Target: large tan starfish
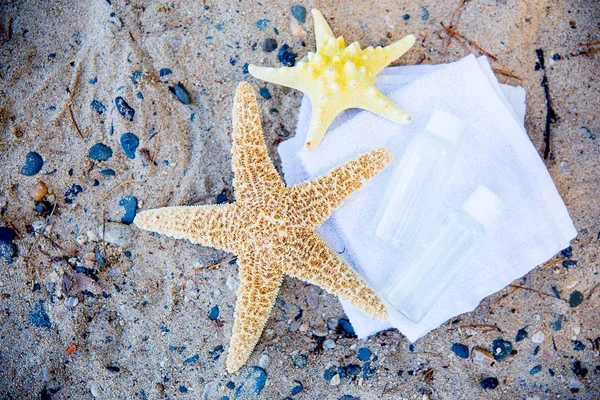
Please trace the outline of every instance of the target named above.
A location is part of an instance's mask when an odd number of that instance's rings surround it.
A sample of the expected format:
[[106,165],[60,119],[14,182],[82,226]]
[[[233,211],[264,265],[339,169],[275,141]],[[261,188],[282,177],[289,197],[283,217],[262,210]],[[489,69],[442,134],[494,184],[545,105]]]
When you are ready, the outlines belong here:
[[320,177],[291,187],[286,187],[269,158],[262,134],[259,111],[254,92],[249,84],[241,83],[237,89],[234,102],[232,160],[234,175],[235,202],[231,204],[167,207],[140,212],[133,221],[140,228],[228,251],[236,254],[241,284],[237,294],[234,326],[226,364],[230,373],[237,371],[247,360],[260,337],[276,298],[284,273],[318,285],[342,299],[349,301],[364,312],[380,319],[387,319],[387,308],[364,280],[321,240],[314,230],[352,193],[377,174],[391,162],[392,156],[389,149],[378,149],[358,157]]
[[369,47],[363,50],[356,41],[346,48],[343,37],[336,38],[323,16],[318,10],[312,9],[316,42],[316,53],[308,53],[308,61],[298,62],[294,67],[268,68],[250,65],[248,70],[254,77],[302,91],[311,99],[312,115],[304,149],[311,150],[317,147],[334,118],[343,111],[350,108],[360,108],[373,112],[400,124],[409,124],[412,120],[408,114],[380,92],[374,84],[374,78],[380,71],[411,48],[415,42],[415,38],[412,34],[386,47]]

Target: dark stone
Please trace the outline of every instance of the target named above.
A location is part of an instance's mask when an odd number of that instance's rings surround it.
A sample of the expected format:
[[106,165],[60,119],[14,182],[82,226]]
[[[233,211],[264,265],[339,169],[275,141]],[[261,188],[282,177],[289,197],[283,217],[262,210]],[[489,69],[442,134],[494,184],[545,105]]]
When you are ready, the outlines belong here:
[[278,46],[277,42],[275,39],[271,38],[268,38],[264,40],[262,47],[264,52],[270,53],[271,52],[275,50]]
[[422,7],[421,9],[422,13],[421,16],[421,20],[428,20],[430,15],[429,11],[427,7]]
[[118,112],[124,117],[130,120],[131,121],[133,121],[135,113],[135,111],[123,98],[119,96],[120,97],[116,97],[115,102],[116,107]]
[[528,337],[528,332],[524,329],[527,327],[520,329],[519,330],[516,335],[515,342],[519,342],[519,341],[523,340]]
[[578,360],[573,363],[573,365],[572,370],[577,377],[584,378],[586,377],[588,373],[588,369],[584,367],[582,367],[581,362]]
[[106,111],[106,107],[99,101],[97,100],[93,100],[91,103],[91,107],[100,115],[101,115]]
[[561,254],[563,257],[570,258],[572,257],[572,247],[570,246],[561,251]]
[[578,340],[575,340],[571,342],[573,342],[574,350],[578,351],[582,351],[585,350],[585,346],[582,342]]
[[71,188],[65,192],[65,202],[68,204],[72,204],[74,200],[83,190],[81,186],[77,184],[73,184]]
[[256,27],[261,31],[265,31],[268,26],[270,22],[268,19],[261,19],[256,22]]
[[133,83],[138,83],[140,77],[141,78],[143,74],[143,72],[138,70],[139,71],[134,71],[132,75],[131,79]]
[[217,195],[216,202],[216,204],[221,204],[226,203],[229,201],[226,193],[224,191]]
[[297,56],[297,54],[292,52],[290,47],[286,44],[284,44],[281,48],[278,54],[278,61],[282,64],[289,67],[293,67],[295,64]]
[[21,171],[22,174],[28,176],[32,176],[38,173],[42,169],[44,162],[42,157],[36,152],[29,152],[26,156],[25,164],[22,166]]
[[356,376],[361,372],[361,368],[359,365],[355,364],[350,364],[346,367],[346,371],[348,375]]
[[337,373],[339,374],[341,378],[346,378],[348,376],[347,373],[346,368],[342,367],[344,366],[339,366],[337,369]]
[[188,391],[188,390],[185,386],[181,385],[179,387],[179,391],[182,393],[187,393]]
[[217,345],[213,350],[209,351],[209,353],[212,357],[214,361],[218,360],[220,357],[224,350],[224,349],[223,345]]
[[131,133],[126,133],[121,136],[120,143],[127,157],[131,159],[135,159],[136,151],[139,145],[139,139],[135,134]]
[[304,23],[306,19],[306,8],[302,6],[298,5],[294,5],[291,9],[292,14],[297,21],[301,23]]
[[562,328],[563,316],[558,314],[554,314],[553,320],[551,321],[549,325],[553,330],[558,331]]
[[535,356],[538,354],[540,347],[539,345],[535,347],[532,354]]
[[577,263],[577,261],[575,260],[566,260],[562,262],[562,266],[565,268],[567,268],[575,266]]
[[12,228],[6,227],[0,227],[0,242],[9,242],[13,241],[16,237],[16,233],[15,232]]
[[90,148],[88,156],[92,159],[98,161],[105,161],[112,157],[113,153],[112,149],[108,146],[102,143],[97,143]]
[[89,80],[89,82],[90,84],[95,85],[98,81],[98,79],[99,78],[95,77]]
[[172,70],[168,68],[161,68],[159,72],[159,76],[162,78],[172,74]]
[[343,395],[343,396],[338,399],[340,400],[358,400],[358,399],[351,395]]
[[552,58],[555,61],[561,60],[562,57],[557,53],[553,55]]
[[250,64],[246,63],[242,66],[242,70],[243,74],[247,74],[249,73],[248,69],[249,65]]
[[209,314],[209,319],[212,320],[217,320],[219,316],[220,313],[218,305],[216,305],[210,309]]
[[410,19],[410,15],[408,14],[404,14],[403,17],[404,20],[407,21]]
[[364,348],[358,348],[357,355],[358,359],[362,361],[367,361],[370,359],[371,355],[371,351],[367,348],[362,347]]
[[50,319],[44,308],[43,301],[39,301],[36,305],[34,309],[28,314],[28,319],[31,324],[38,327],[50,329],[52,326]]
[[294,381],[295,385],[291,390],[291,395],[294,396],[298,394],[303,390],[303,386],[301,382],[299,381]]
[[105,169],[100,171],[100,174],[107,176],[115,176],[116,174],[116,172],[112,169]]
[[264,87],[259,90],[259,94],[264,98],[267,99],[271,99],[271,96],[269,90],[265,87]]
[[466,345],[459,343],[454,343],[451,348],[454,353],[459,357],[463,359],[467,359],[469,356],[469,349]]
[[35,211],[40,214],[42,215],[46,215],[50,213],[52,211],[53,207],[53,206],[50,202],[43,200],[44,201],[36,202],[35,207]]
[[169,86],[169,90],[175,97],[177,99],[182,103],[186,105],[191,104],[192,100],[190,95],[186,88],[180,83],[177,84],[177,85],[170,87]]
[[492,353],[496,361],[500,362],[507,358],[511,353],[513,349],[511,342],[502,339],[498,339],[493,341],[492,345],[493,349]]
[[264,369],[256,366],[251,366],[246,369],[246,373],[241,384],[237,387],[235,394],[235,399],[244,398],[256,398],[260,393],[264,387],[266,382],[267,377],[266,373]]
[[193,364],[197,362],[199,358],[199,355],[197,354],[185,360],[183,364],[186,365],[188,365]]
[[137,207],[138,202],[136,197],[130,196],[125,196],[119,203],[120,206],[124,207],[125,213],[121,220],[122,224],[132,224],[136,215]]
[[323,376],[325,380],[330,381],[337,372],[337,368],[335,366],[331,366],[324,371],[324,375]]
[[356,337],[355,332],[353,327],[350,322],[346,319],[339,319],[338,322],[338,327],[344,332],[346,337]]
[[302,369],[306,367],[307,363],[307,356],[305,355],[300,354],[295,356],[293,363],[296,368]]
[[541,371],[542,368],[541,365],[537,365],[535,366],[531,369],[529,373],[532,375],[536,374]]
[[370,379],[373,375],[374,369],[371,368],[370,362],[365,362],[362,369],[364,379]]
[[570,307],[576,307],[582,303],[583,299],[583,294],[579,291],[576,290],[570,294],[569,299],[569,303]]
[[229,381],[226,385],[227,388],[230,389],[234,389],[235,387],[235,383],[233,381]]
[[490,377],[483,379],[480,383],[482,388],[485,389],[495,389],[498,385],[498,379],[494,377]]
[[0,259],[1,259],[7,262],[5,263],[11,264],[16,256],[17,252],[17,248],[15,244],[11,242],[1,241],[0,242]]

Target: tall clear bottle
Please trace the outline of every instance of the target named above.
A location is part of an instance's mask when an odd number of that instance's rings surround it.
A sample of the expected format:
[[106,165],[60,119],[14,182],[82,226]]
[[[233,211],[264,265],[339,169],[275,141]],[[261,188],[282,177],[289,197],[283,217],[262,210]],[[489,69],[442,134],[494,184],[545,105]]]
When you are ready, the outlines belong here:
[[485,186],[479,186],[463,204],[462,209],[452,212],[428,241],[419,257],[415,258],[408,268],[390,280],[390,284],[379,293],[393,306],[414,322],[419,322],[439,298],[448,286],[452,282],[473,252],[484,239],[487,231],[495,222],[502,212],[503,205],[500,199]]
[[379,209],[374,220],[374,232],[377,237],[400,248],[405,254],[412,250],[422,235],[418,233],[425,227],[424,218],[432,213],[440,201],[456,159],[456,143],[464,126],[462,120],[446,112],[435,110],[426,126],[425,131],[417,135],[412,139],[394,173]]

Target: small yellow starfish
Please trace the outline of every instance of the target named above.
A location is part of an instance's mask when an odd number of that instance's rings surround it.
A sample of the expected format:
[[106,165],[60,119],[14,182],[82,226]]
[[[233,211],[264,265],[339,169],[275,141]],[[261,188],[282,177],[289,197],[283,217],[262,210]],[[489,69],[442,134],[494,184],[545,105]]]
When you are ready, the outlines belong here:
[[312,10],[317,49],[316,53],[308,52],[308,62],[299,62],[293,67],[269,68],[249,65],[248,71],[256,78],[302,91],[310,98],[312,109],[312,116],[304,149],[311,150],[317,147],[334,118],[343,111],[350,108],[360,108],[373,112],[400,124],[409,124],[412,120],[408,114],[380,92],[375,86],[374,78],[380,71],[411,48],[415,42],[415,38],[412,34],[386,47],[368,47],[362,51],[357,41],[346,47],[343,37],[336,38],[323,16],[317,9]]
[[367,314],[380,319],[387,319],[387,309],[376,294],[361,277],[321,240],[313,230],[328,218],[332,211],[339,208],[344,199],[391,163],[392,155],[390,149],[378,149],[358,157],[320,177],[291,187],[286,187],[269,158],[262,134],[258,105],[253,91],[249,84],[241,83],[237,89],[234,102],[232,160],[234,175],[235,202],[231,204],[195,206],[167,207],[139,212],[134,222],[140,228],[228,251],[238,255],[239,274],[241,283],[237,295],[234,326],[226,364],[230,373],[237,371],[247,360],[260,337],[276,298],[284,273],[318,285],[340,298],[350,302]]

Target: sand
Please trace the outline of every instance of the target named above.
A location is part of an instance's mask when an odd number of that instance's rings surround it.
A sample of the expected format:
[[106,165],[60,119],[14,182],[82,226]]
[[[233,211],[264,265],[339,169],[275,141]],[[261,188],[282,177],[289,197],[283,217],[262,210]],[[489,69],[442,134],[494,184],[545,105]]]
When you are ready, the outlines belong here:
[[[150,234],[119,224],[126,210],[118,204],[125,196],[136,196],[139,210],[167,205],[202,204],[233,200],[230,158],[232,97],[238,81],[248,80],[257,90],[266,86],[271,98],[261,97],[265,140],[278,167],[275,145],[293,135],[301,93],[261,82],[244,73],[245,63],[279,66],[278,53],[285,43],[299,59],[314,48],[310,12],[302,24],[292,16],[291,6],[319,7],[337,34],[363,45],[387,45],[411,32],[418,35],[417,45],[399,61],[405,64],[450,62],[478,49],[453,40],[444,52],[446,35],[440,23],[450,26],[458,1],[338,2],[172,2],[99,0],[76,2],[4,2],[0,16],[0,225],[17,231],[15,262],[0,261],[0,398],[190,398],[300,398],[321,399],[430,398],[597,398],[600,388],[600,340],[598,254],[600,235],[600,147],[598,45],[580,46],[598,41],[599,3],[583,1],[499,1],[467,2],[455,18],[454,28],[498,58],[492,64],[502,82],[527,88],[526,130],[545,161],[579,231],[573,247],[499,293],[485,300],[476,311],[455,318],[412,345],[394,329],[362,341],[352,338],[337,323],[345,316],[336,298],[295,279],[286,278],[271,318],[247,368],[228,376],[224,366],[233,320],[237,267],[230,254]],[[511,341],[513,352],[503,361],[479,360],[472,353],[476,345],[491,351],[496,339]],[[40,180],[47,184],[52,213],[38,214],[28,188]],[[35,176],[21,174],[28,152],[39,152],[45,164]],[[140,139],[134,159],[127,157],[120,144],[121,136],[130,131]],[[91,160],[87,152],[98,142],[111,147],[113,155],[106,161]],[[101,241],[103,224],[105,234],[116,226],[123,229],[120,246]],[[554,118],[549,121],[549,149],[544,138],[549,107],[542,82],[545,73]],[[179,83],[191,94],[191,104],[183,104],[168,89]],[[121,96],[136,113],[121,115],[114,102]],[[456,342],[469,347],[469,357],[463,360],[451,350]],[[275,38],[279,47],[269,54],[263,50],[263,41]],[[496,389],[482,389],[481,381],[497,377]],[[250,387],[266,376],[264,387],[254,396]],[[357,358],[361,347],[371,350],[368,362]],[[537,68],[539,48],[544,53],[544,68]],[[524,328],[528,337],[516,342],[517,331]],[[208,316],[215,305],[220,311],[215,320]],[[572,308],[578,294],[582,294],[582,303]]]

